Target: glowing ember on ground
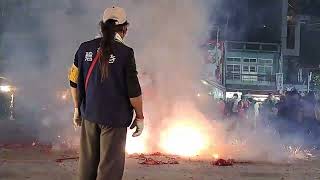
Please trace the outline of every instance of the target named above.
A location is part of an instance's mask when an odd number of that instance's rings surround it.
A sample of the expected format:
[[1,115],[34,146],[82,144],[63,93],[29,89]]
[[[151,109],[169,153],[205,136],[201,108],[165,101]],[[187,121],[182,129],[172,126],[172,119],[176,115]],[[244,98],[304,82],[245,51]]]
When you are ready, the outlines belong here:
[[126,151],[128,154],[141,153],[145,153],[147,152],[146,143],[146,132],[143,133],[142,136],[138,137],[132,137],[132,132],[128,132],[127,137],[126,147]]
[[141,137],[135,138],[131,137],[132,131],[128,131],[126,150],[127,154],[160,152],[169,155],[176,155],[184,157],[207,156],[212,158],[212,151],[214,140],[212,125],[202,114],[195,110],[194,106],[188,103],[179,103],[171,110],[171,115],[154,124],[150,123],[145,125],[146,128]]
[[189,122],[190,123],[186,123],[182,122],[180,123],[168,128],[162,135],[161,138],[161,142],[160,146],[165,152],[169,154],[173,154],[187,157],[200,155],[200,153],[208,148],[209,144],[209,139],[208,135],[198,124]]
[[219,154],[215,154],[213,155],[214,159],[219,159],[220,155],[219,157]]

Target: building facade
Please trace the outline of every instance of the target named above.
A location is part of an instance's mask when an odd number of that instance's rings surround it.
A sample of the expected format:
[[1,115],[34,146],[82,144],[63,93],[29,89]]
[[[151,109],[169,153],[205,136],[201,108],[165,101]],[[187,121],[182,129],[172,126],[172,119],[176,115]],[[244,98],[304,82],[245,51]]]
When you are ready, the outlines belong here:
[[271,43],[261,43],[239,42],[229,41],[225,43],[225,62],[224,73],[225,85],[228,92],[237,92],[239,91],[245,93],[260,93],[265,94],[269,92],[273,92],[277,90],[276,81],[276,74],[280,72],[280,58],[281,60],[280,51],[280,45]]
[[[317,61],[320,65],[318,46],[320,35],[320,20],[314,15],[297,10],[303,6],[296,0],[267,1],[257,2],[248,0],[238,10],[242,11],[247,10],[248,12],[245,18],[237,15],[237,8],[232,7],[231,16],[227,16],[225,25],[224,23],[220,31],[225,42],[225,48],[223,85],[226,87],[226,92],[241,92],[245,94],[251,92],[255,92],[258,94],[266,94],[269,92],[275,92],[280,93],[290,89],[294,88],[302,92],[306,92],[310,91],[310,81],[312,73],[310,69],[314,69],[314,67],[309,65],[313,63],[318,68]],[[259,15],[252,18],[252,14],[259,14]],[[245,23],[237,23],[238,21]]]
[[320,40],[320,20],[318,16],[320,15],[316,9],[317,4],[315,2],[298,0],[282,0],[282,33],[281,37],[283,62],[284,82],[284,89],[290,89],[294,88],[301,92],[308,92],[313,90],[310,85],[310,82],[312,78],[312,72],[320,66],[320,49],[318,43]]

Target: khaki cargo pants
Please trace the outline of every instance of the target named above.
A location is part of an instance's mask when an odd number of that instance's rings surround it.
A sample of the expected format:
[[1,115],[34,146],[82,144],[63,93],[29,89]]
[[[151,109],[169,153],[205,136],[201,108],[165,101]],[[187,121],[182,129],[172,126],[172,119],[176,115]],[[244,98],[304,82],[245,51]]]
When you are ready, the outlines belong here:
[[125,148],[126,140],[127,128],[113,128],[102,126],[92,122],[83,119],[81,130],[80,150],[79,171],[79,180],[121,180],[123,175],[124,170],[125,158]]

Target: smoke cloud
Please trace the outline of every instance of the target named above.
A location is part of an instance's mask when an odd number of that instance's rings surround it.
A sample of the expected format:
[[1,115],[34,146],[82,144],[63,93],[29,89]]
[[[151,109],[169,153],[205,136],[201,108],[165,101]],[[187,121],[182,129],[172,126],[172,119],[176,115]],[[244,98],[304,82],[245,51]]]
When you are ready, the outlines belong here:
[[[253,131],[247,128],[240,128],[230,134],[225,130],[229,124],[224,122],[210,121],[202,115],[195,102],[196,94],[200,86],[200,77],[204,55],[201,45],[209,39],[210,24],[211,10],[218,1],[171,0],[152,1],[148,0],[112,1],[99,0],[89,1],[62,0],[52,1],[29,0],[27,6],[27,11],[33,12],[21,22],[8,24],[3,35],[2,47],[6,47],[6,57],[11,63],[5,70],[5,75],[11,78],[18,87],[17,97],[18,111],[21,121],[27,121],[29,126],[37,130],[36,137],[40,140],[49,142],[59,140],[58,136],[76,141],[78,134],[73,131],[71,116],[73,111],[70,101],[63,101],[57,93],[68,89],[68,81],[67,77],[68,69],[73,62],[73,56],[81,42],[93,39],[99,32],[98,23],[104,8],[116,5],[126,8],[130,25],[126,43],[135,49],[136,62],[145,94],[146,132],[137,142],[143,142],[142,138],[147,140],[148,151],[154,151],[161,150],[160,139],[164,130],[176,121],[183,121],[178,117],[191,118],[192,123],[209,124],[214,128],[204,128],[205,132],[212,137],[210,144],[213,150],[208,150],[207,154],[215,152],[223,154],[224,150],[235,158],[273,160],[274,156],[286,157],[285,153],[279,152],[283,143],[279,136],[271,134],[267,129],[263,131]],[[241,137],[246,140],[244,151],[240,153],[232,153],[234,146],[227,146]],[[21,9],[17,7],[14,14],[18,17]],[[270,152],[270,156],[266,157],[264,152]],[[129,144],[135,139],[129,139]],[[264,142],[262,146],[257,145]]]

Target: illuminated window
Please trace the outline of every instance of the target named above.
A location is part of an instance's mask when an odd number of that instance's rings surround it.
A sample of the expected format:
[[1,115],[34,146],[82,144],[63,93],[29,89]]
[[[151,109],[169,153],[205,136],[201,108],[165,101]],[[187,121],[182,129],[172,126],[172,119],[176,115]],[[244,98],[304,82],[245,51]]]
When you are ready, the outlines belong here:
[[242,70],[243,73],[256,73],[257,71],[256,66],[243,65]]
[[248,75],[243,75],[242,77],[242,81],[250,82],[254,82],[258,80],[258,77],[256,76],[250,75],[252,76]]
[[248,63],[257,63],[257,59],[255,58],[245,58],[244,57],[243,62]]
[[234,64],[232,65],[227,65],[227,69],[226,78],[228,80],[240,80],[241,78],[240,74],[241,72],[241,66],[239,65]]
[[230,72],[236,73],[240,73],[240,65],[227,65],[227,71]]
[[228,60],[226,61],[235,62],[241,62],[241,58],[237,57],[230,57],[226,59]]
[[273,64],[273,60],[271,59],[259,59],[258,63],[259,62],[261,64]]
[[258,73],[261,74],[272,74],[272,70],[273,70],[272,66],[258,66]]

